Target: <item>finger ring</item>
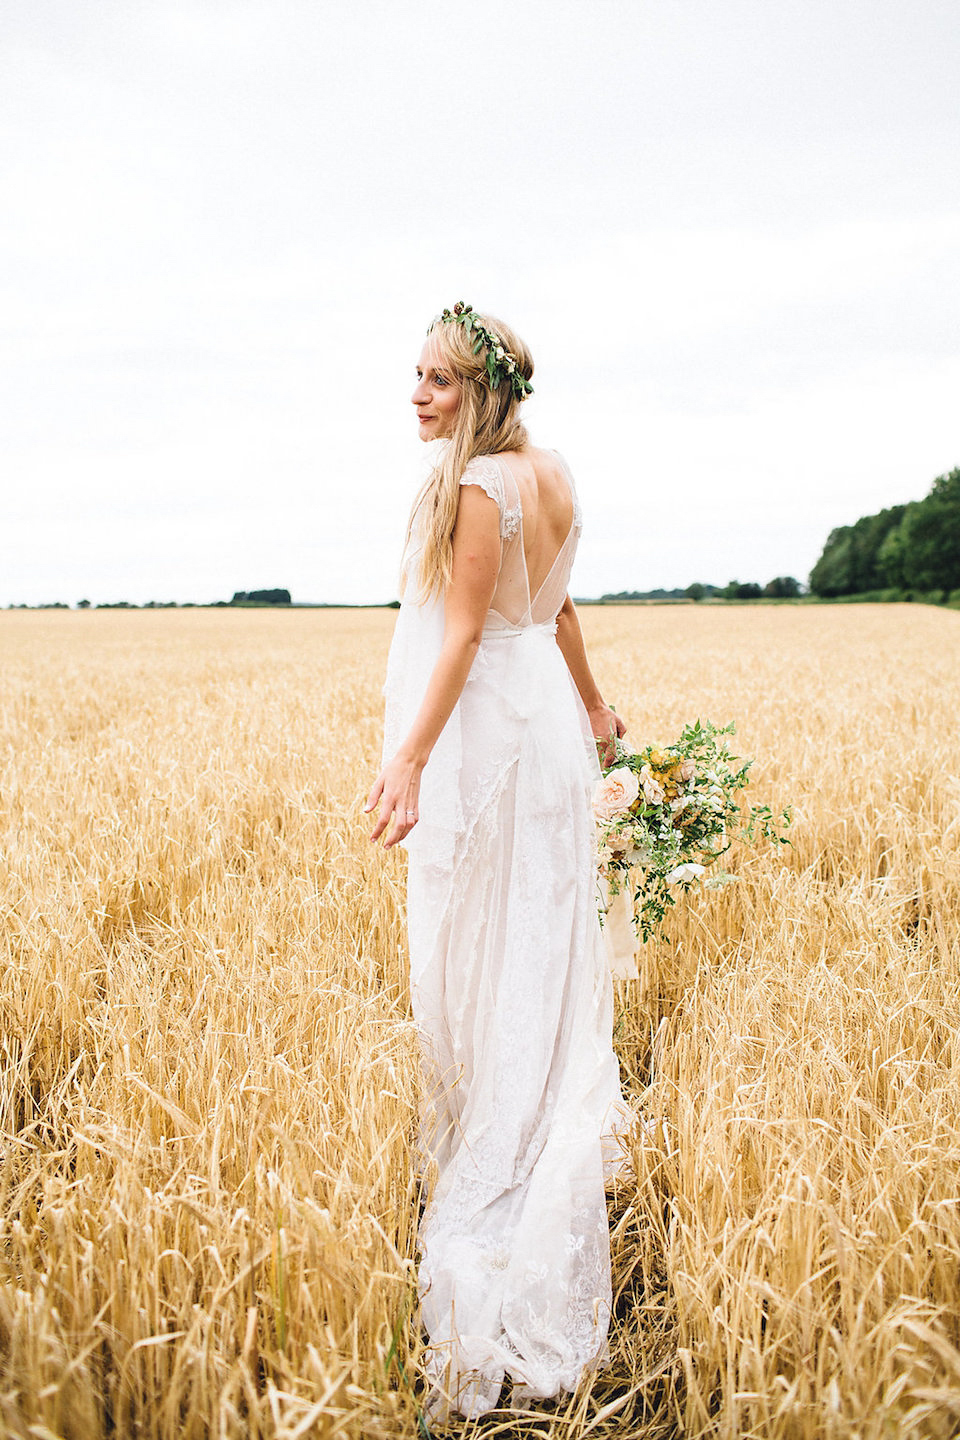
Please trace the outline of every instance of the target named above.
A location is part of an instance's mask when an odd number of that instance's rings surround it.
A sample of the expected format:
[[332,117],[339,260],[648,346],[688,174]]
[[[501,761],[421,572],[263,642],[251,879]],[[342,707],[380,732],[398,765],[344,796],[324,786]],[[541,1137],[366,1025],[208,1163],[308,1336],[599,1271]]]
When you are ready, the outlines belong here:
[[416,811],[409,810],[405,812],[407,818],[416,818]]

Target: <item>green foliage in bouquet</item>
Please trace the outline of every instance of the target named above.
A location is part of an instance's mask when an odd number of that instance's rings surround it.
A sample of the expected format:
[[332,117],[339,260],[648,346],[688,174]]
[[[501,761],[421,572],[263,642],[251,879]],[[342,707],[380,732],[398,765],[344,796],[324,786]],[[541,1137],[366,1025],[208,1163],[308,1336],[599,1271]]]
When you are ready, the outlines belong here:
[[726,737],[735,733],[733,722],[722,728],[701,720],[684,728],[678,740],[671,745],[648,745],[638,753],[619,740],[594,796],[594,812],[598,823],[601,870],[611,897],[626,887],[633,891],[634,927],[643,943],[661,932],[666,911],[676,903],[676,892],[685,893],[706,876],[704,883],[712,888],[734,878],[713,866],[736,842],[790,844],[782,830],[791,823],[789,809],[775,817],[769,805],[742,806],[740,796],[749,784],[748,773],[753,762],[732,756]]

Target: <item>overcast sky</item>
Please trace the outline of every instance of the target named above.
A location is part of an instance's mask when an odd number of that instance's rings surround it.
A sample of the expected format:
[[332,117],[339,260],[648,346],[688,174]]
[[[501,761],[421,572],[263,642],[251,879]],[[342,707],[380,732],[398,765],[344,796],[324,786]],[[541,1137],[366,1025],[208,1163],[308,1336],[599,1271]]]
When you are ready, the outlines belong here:
[[956,0],[451,0],[443,4],[326,0],[3,0],[0,4],[0,384],[0,602],[228,599],[234,590],[287,585],[296,600],[380,601],[392,597],[406,513],[426,463],[409,398],[423,332],[435,312],[461,297],[510,321],[530,343],[537,365],[527,419],[535,442],[562,449],[578,476],[587,525],[573,582],[576,594],[808,574],[831,527],[925,493],[935,476],[959,463],[960,7]]

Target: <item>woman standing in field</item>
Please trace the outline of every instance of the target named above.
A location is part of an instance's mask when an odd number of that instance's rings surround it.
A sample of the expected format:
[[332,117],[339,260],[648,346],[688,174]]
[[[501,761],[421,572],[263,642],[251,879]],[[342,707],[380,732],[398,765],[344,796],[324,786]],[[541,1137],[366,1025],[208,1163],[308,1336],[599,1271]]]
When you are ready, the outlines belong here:
[[612,1298],[601,1136],[611,1132],[620,1101],[618,1069],[611,1042],[612,997],[597,915],[592,790],[599,775],[596,747],[623,729],[592,678],[567,583],[582,523],[571,475],[557,453],[532,447],[519,415],[534,367],[526,345],[504,325],[460,303],[433,322],[420,357],[414,399],[422,439],[444,441],[433,471],[413,505],[404,559],[404,598],[392,644],[386,682],[385,763],[365,806],[379,811],[372,838],[408,847],[408,917],[413,1011],[421,1038],[424,1073],[423,1148],[433,1173],[421,1230],[420,1295],[429,1344],[430,1414],[478,1415],[497,1405],[505,1377],[514,1382],[514,1398],[547,1397],[571,1388],[603,1355]]

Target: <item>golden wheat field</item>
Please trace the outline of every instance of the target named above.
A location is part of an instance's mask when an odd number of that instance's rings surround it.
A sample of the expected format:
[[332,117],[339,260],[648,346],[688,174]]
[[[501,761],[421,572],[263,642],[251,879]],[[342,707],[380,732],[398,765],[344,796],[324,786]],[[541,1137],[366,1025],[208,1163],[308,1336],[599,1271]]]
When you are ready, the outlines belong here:
[[[0,614],[2,1014],[0,1226],[0,1434],[38,1439],[422,1436],[415,1277],[417,1192],[410,1168],[417,1098],[416,1059],[405,986],[403,857],[371,848],[360,806],[379,762],[382,677],[392,612],[191,611]],[[696,715],[738,723],[738,753],[755,756],[753,798],[794,806],[793,848],[743,852],[736,882],[673,913],[670,943],[648,949],[639,981],[618,982],[616,1039],[624,1082],[648,1122],[632,1143],[633,1176],[610,1195],[615,1299],[610,1365],[571,1399],[464,1425],[456,1434],[510,1437],[761,1437],[779,1440],[887,1440],[960,1434],[960,614],[910,606],[586,609],[582,617],[597,675],[637,742],[669,738]]]

